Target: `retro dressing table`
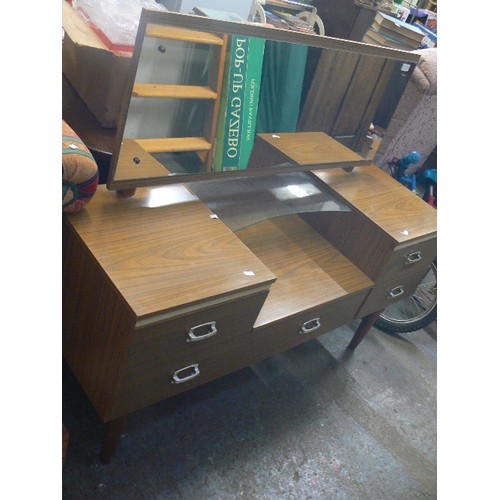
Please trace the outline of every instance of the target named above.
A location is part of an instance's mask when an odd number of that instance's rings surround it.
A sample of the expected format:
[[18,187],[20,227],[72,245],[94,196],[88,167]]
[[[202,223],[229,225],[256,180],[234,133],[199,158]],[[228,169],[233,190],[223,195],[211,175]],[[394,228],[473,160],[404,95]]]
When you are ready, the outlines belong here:
[[[242,368],[328,332],[355,319],[362,320],[348,348],[355,349],[386,305],[411,293],[426,272],[436,254],[436,211],[377,167],[324,132],[258,134],[246,173],[204,172],[200,175],[159,174],[157,159],[152,160],[154,174],[148,175],[148,162],[144,162],[146,175],[134,179],[132,165],[119,165],[127,153],[115,153],[108,186],[100,186],[90,204],[79,213],[63,217],[63,355],[104,424],[105,432],[101,460],[108,463],[115,451],[128,414]],[[138,39],[150,23],[199,28],[195,17],[143,12]],[[215,32],[246,33],[248,26],[208,20],[204,27]],[[349,44],[349,49],[366,50],[364,45],[321,38],[321,44]],[[268,37],[290,37],[288,33],[262,28]],[[125,142],[122,134],[117,147]],[[198,157],[206,163],[206,154]]]

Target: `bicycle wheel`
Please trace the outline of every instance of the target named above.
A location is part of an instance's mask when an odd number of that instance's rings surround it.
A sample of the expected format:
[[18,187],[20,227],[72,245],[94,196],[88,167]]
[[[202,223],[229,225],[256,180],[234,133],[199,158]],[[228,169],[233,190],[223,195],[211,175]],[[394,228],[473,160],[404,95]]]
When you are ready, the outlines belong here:
[[401,333],[412,332],[425,327],[437,318],[437,261],[434,261],[431,266],[428,272],[422,280],[413,294],[387,307],[380,315],[374,325],[376,328],[387,333]]

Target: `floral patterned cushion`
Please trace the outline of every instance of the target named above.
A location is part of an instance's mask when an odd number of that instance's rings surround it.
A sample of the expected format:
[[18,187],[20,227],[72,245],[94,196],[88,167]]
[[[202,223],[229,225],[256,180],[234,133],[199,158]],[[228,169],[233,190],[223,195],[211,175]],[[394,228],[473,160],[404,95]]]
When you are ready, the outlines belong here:
[[63,213],[75,213],[82,209],[92,198],[97,189],[99,179],[96,161],[88,149],[79,137],[69,125],[63,119],[62,124],[62,207]]

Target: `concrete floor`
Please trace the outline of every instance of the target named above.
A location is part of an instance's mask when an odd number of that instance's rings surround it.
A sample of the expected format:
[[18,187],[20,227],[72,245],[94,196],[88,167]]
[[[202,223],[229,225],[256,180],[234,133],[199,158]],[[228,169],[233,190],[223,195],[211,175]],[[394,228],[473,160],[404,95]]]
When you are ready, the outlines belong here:
[[130,415],[128,424],[112,463],[103,466],[98,459],[102,429],[97,416],[72,376],[63,368],[63,419],[70,433],[70,437],[62,484],[63,498],[68,500],[93,499],[257,499],[262,500],[423,499],[436,498],[437,479],[436,436],[436,357],[437,349],[436,324],[410,334],[390,335],[372,329],[354,353],[347,355],[345,349],[358,323],[354,322],[308,343],[216,381]]

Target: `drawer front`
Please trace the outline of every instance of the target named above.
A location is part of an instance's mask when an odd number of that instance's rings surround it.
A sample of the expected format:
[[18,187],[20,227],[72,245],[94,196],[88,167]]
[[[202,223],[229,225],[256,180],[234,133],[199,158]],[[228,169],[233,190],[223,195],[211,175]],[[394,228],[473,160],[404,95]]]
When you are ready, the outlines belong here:
[[236,345],[240,345],[250,333],[268,292],[264,291],[252,295],[191,313],[178,318],[136,329],[127,354],[115,407],[113,414],[131,411],[159,401],[186,389],[207,381],[205,370],[199,376],[195,368],[187,369],[191,365],[203,363],[206,369],[206,360],[216,359],[223,362],[218,355]]
[[429,266],[411,273],[407,273],[392,279],[376,285],[369,294],[356,316],[358,318],[363,317],[376,311],[385,309],[390,304],[408,296],[413,292],[426,274]]
[[255,329],[251,339],[251,350],[253,354],[252,363],[256,362],[317,337],[345,324],[353,320],[356,313],[369,291],[366,290],[350,296],[279,321],[271,323]]
[[377,281],[388,281],[399,276],[409,274],[428,267],[436,256],[437,252],[437,237],[424,240],[419,240],[409,245],[400,246],[395,249],[382,275]]
[[216,349],[218,345],[229,343],[233,337],[251,331],[268,292],[268,290],[219,304],[212,307],[203,308],[176,318],[150,325],[136,328],[129,352],[126,369],[131,373],[136,369],[142,370],[141,365],[149,365],[161,352],[162,362],[167,359],[175,360],[182,356],[197,355],[206,351]]
[[[278,321],[253,330],[240,330],[227,337],[227,342],[213,343],[210,348],[190,350],[184,348],[176,353],[169,352],[168,345],[157,349],[153,355],[139,357],[137,347],[134,357],[130,356],[118,395],[110,418],[115,418],[211,381],[217,378],[247,366],[325,333],[352,320],[368,292],[366,290],[359,293],[295,316]],[[236,320],[240,322],[240,310]]]
[[176,360],[166,359],[165,363],[161,365],[157,363],[146,373],[142,376],[137,376],[137,373],[129,374],[123,380],[110,418],[115,418],[171,397],[204,384],[248,365],[245,359],[248,348],[246,343],[252,332],[247,332],[233,338],[229,346],[222,346],[218,351],[201,354],[185,355]]

